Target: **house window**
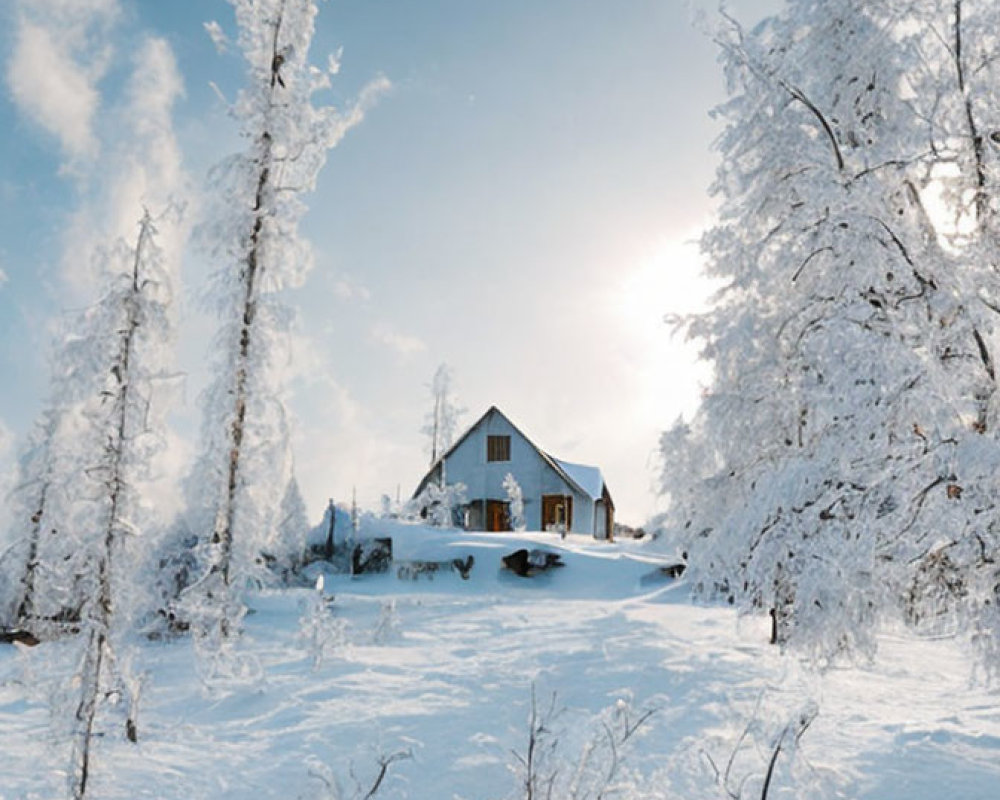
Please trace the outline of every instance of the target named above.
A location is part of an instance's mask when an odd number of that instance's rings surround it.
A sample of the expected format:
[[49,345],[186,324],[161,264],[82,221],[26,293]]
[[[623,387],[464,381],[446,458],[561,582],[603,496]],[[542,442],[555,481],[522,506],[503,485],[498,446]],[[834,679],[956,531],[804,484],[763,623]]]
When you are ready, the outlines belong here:
[[491,462],[510,461],[510,435],[489,435],[487,438],[487,461]]

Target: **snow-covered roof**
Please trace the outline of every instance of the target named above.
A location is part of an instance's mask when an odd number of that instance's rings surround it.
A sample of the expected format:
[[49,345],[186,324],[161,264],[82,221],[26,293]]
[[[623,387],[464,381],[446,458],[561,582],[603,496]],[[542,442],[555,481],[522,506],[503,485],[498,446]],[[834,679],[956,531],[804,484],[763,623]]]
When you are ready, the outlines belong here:
[[604,480],[599,468],[587,465],[571,463],[549,456],[570,478],[574,482],[592,499],[596,501],[602,498],[604,487]]

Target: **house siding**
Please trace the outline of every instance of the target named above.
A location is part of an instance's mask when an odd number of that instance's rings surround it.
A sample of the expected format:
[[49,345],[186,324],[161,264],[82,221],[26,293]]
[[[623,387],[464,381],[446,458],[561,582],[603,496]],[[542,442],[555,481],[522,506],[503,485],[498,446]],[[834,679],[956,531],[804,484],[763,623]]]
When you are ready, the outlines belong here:
[[[525,526],[530,530],[540,530],[542,523],[542,496],[548,494],[572,497],[572,515],[570,531],[595,536],[595,501],[566,480],[525,436],[496,409],[491,409],[459,442],[425,478],[418,490],[430,480],[440,480],[443,466],[445,483],[465,483],[467,502],[474,507],[477,501],[497,500],[506,502],[508,497],[502,483],[509,472],[523,489]],[[510,436],[510,461],[487,461],[487,442],[489,436]],[[482,530],[485,522],[480,513],[474,512],[470,516],[470,528]]]
[[[521,487],[524,500],[525,525],[531,530],[541,529],[541,496],[545,494],[573,496],[573,516],[571,530],[590,533],[593,529],[593,502],[574,490],[540,455],[536,447],[499,413],[493,412],[447,456],[444,463],[446,482],[460,480],[466,484],[468,501],[485,500],[507,501],[508,497],[502,483],[509,472]],[[487,438],[496,435],[510,436],[510,460],[494,462],[487,461]]]

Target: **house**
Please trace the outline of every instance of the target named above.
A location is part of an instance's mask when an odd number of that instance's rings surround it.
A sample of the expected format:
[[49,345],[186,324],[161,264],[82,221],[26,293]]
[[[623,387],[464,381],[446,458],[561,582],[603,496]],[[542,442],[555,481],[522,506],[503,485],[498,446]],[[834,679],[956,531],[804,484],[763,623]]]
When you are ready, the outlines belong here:
[[489,409],[454,445],[437,460],[417,487],[415,498],[430,484],[465,484],[467,501],[461,510],[464,527],[469,530],[502,531],[511,529],[509,498],[503,484],[506,476],[511,473],[521,488],[524,505],[523,514],[527,529],[566,531],[588,534],[600,539],[612,538],[614,526],[614,505],[599,468],[559,460],[542,451],[517,428],[495,405]]

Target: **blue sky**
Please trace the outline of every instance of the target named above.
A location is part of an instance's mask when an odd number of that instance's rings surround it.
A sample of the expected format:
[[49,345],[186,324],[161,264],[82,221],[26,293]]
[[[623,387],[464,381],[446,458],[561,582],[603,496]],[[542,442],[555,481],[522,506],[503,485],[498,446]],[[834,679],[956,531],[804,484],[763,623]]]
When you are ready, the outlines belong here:
[[[722,79],[712,44],[690,25],[691,8],[679,0],[511,0],[502,4],[477,0],[333,0],[321,2],[312,56],[319,66],[342,47],[341,70],[321,100],[344,106],[380,75],[392,86],[330,155],[303,226],[317,261],[304,286],[287,297],[298,313],[287,399],[296,416],[296,464],[310,511],[317,516],[329,496],[375,505],[381,493],[409,495],[428,461],[420,428],[430,404],[427,386],[438,363],[449,363],[468,424],[494,403],[542,447],[558,457],[602,466],[623,520],[639,524],[658,507],[653,491],[657,433],[696,403],[704,373],[661,321],[664,313],[698,306],[704,294],[691,241],[710,218],[711,141],[718,132],[707,112],[722,99]],[[241,145],[219,94],[232,99],[243,76],[237,52],[219,53],[202,25],[214,20],[232,34],[232,9],[218,0],[11,0],[1,10],[4,89],[0,115],[7,142],[0,170],[0,455],[9,464],[48,391],[47,359],[54,320],[94,299],[85,254],[96,244],[130,232],[138,200],[155,204],[169,197],[186,202],[188,223],[196,225],[208,167]],[[209,265],[191,242],[178,254],[179,365],[187,377],[166,469],[179,476],[195,448],[211,320],[198,302]],[[775,0],[732,2],[740,18],[752,23],[777,6]],[[156,131],[134,134],[136,115],[153,115]],[[138,152],[152,155],[136,175],[131,158]],[[144,103],[130,90],[144,74]]]

